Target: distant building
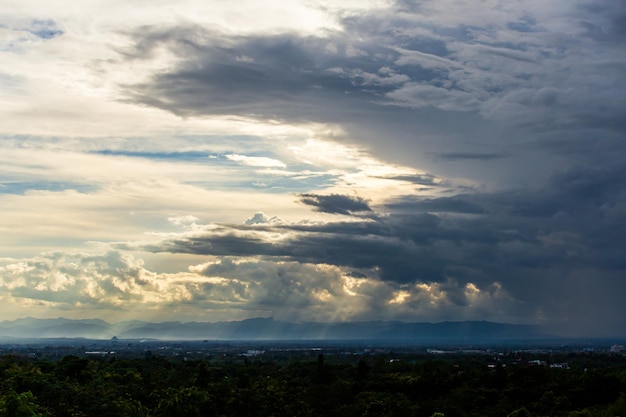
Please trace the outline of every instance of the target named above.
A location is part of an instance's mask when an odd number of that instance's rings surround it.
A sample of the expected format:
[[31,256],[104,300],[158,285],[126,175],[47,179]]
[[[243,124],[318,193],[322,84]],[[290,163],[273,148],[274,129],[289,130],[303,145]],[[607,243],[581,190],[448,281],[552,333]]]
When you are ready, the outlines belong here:
[[565,369],[569,369],[569,364],[567,363],[552,363],[554,364],[550,364],[550,368]]
[[238,356],[249,357],[254,357],[263,355],[266,352],[263,350],[249,350],[245,353],[243,353]]
[[610,351],[612,353],[621,353],[625,351],[626,350],[625,346],[620,344],[616,344],[611,346]]

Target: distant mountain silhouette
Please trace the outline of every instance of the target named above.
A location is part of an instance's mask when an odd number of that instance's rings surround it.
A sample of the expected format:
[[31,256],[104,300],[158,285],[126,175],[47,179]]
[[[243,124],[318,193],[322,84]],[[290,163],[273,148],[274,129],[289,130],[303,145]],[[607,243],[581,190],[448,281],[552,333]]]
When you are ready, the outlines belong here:
[[324,323],[315,322],[295,323],[276,321],[272,318],[257,318],[238,321],[209,323],[205,322],[165,322],[155,323],[140,321],[129,321],[110,324],[101,320],[41,319],[29,318],[0,322],[0,337],[25,338],[56,338],[61,337],[99,339],[110,339],[115,336],[120,339],[139,339],[146,338],[168,340],[306,340],[370,340],[426,342],[463,342],[468,343],[531,340],[548,337],[544,329],[538,326],[497,323],[484,321],[443,322],[439,323],[410,323],[395,321],[379,321]]

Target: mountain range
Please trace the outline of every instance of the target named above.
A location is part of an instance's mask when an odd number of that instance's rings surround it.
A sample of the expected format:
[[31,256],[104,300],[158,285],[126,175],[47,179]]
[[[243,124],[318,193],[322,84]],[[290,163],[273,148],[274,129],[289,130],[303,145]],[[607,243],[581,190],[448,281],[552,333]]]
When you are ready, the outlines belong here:
[[203,340],[370,340],[428,342],[494,342],[538,340],[552,337],[540,326],[498,323],[483,321],[442,322],[438,323],[417,322],[381,321],[323,323],[316,322],[294,323],[275,320],[271,318],[256,318],[239,321],[219,322],[163,322],[127,321],[116,323],[110,323],[97,319],[72,320],[63,318],[49,319],[27,318],[0,322],[0,337],[11,338],[70,338],[109,339],[115,337],[119,339]]

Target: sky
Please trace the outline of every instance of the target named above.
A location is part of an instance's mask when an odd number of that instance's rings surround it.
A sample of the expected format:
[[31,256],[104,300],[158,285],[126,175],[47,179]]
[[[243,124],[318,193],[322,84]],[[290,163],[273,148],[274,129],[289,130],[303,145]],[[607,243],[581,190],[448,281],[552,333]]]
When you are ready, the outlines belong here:
[[27,316],[162,321],[226,321],[260,317],[296,322],[395,320],[411,322],[476,320],[549,325],[562,334],[581,336],[624,335],[626,326],[626,7],[624,0],[490,0],[238,1],[3,0],[0,17],[0,315],[5,321]]

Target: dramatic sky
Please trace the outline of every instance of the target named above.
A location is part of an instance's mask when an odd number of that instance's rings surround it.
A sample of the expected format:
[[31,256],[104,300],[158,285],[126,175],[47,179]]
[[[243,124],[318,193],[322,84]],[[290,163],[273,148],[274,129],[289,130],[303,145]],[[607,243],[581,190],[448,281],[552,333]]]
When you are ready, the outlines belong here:
[[0,310],[1,318],[36,317],[209,321],[265,317],[291,321],[403,320],[408,321],[487,320],[502,322],[549,324],[569,335],[623,334],[626,322],[626,3],[622,0],[370,0],[216,1],[94,0],[5,0],[0,11]]

